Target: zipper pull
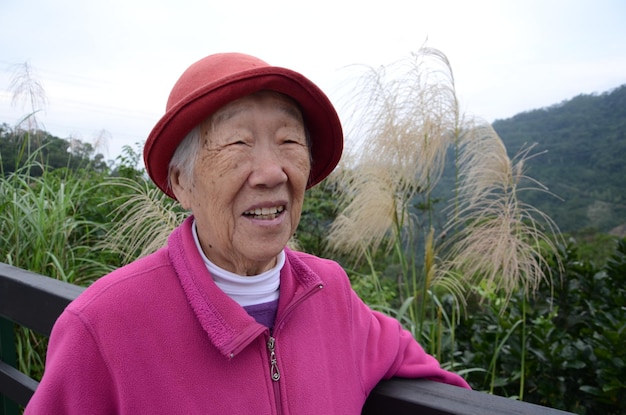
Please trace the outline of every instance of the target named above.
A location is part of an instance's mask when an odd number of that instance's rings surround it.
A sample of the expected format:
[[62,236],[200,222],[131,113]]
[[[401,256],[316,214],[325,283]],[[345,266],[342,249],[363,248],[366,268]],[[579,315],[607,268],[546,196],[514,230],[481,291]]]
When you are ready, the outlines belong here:
[[278,368],[276,356],[275,351],[275,343],[276,339],[270,335],[267,345],[268,349],[270,353],[270,371],[271,379],[276,382],[280,379],[280,373]]

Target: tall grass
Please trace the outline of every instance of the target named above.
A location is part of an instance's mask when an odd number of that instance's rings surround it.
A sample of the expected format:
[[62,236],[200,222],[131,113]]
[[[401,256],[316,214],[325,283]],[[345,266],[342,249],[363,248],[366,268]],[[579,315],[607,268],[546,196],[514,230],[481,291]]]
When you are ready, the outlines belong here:
[[432,204],[431,194],[441,177],[449,149],[455,147],[460,137],[462,116],[459,110],[453,75],[447,58],[438,50],[425,47],[408,59],[386,67],[365,69],[358,85],[354,90],[357,94],[349,97],[351,108],[355,108],[353,124],[357,126],[349,137],[359,143],[348,156],[349,164],[344,163],[339,173],[333,176],[341,192],[339,198],[342,210],[332,225],[329,235],[329,244],[332,250],[352,257],[356,261],[366,259],[372,275],[384,274],[373,259],[381,256],[392,257],[396,267],[400,305],[394,314],[407,325],[416,337],[426,341],[430,351],[442,351],[443,333],[439,328],[448,321],[448,331],[459,314],[449,317],[439,305],[443,296],[452,293],[451,299],[455,303],[462,299],[460,283],[449,275],[436,273],[434,220],[430,209],[420,210],[416,208],[416,201],[421,200],[424,207]]
[[[103,225],[82,217],[79,211],[79,204],[90,198],[98,189],[90,183],[81,180],[68,170],[61,172],[47,172],[45,166],[34,160],[35,153],[27,163],[16,171],[0,178],[0,261],[61,280],[80,285],[86,283],[106,270],[106,266],[90,259],[97,234],[103,230]],[[35,177],[30,176],[30,168],[36,168],[44,172],[41,176]]]
[[450,235],[445,246],[447,250],[443,271],[463,272],[470,287],[482,283],[496,292],[502,292],[507,300],[517,289],[522,288],[527,295],[534,291],[543,280],[552,278],[545,258],[557,252],[557,247],[551,238],[558,234],[557,226],[547,215],[522,201],[519,196],[521,192],[530,190],[545,191],[544,187],[525,175],[524,165],[529,149],[521,153],[517,159],[511,160],[508,156],[504,145],[490,125],[482,125],[472,129],[464,143],[459,161],[460,165],[461,179],[458,185],[459,196],[455,214],[450,217],[445,230]]
[[190,214],[181,208],[179,204],[164,193],[151,182],[143,178],[131,178],[118,177],[111,179],[107,185],[125,189],[124,195],[118,197],[116,201],[120,205],[112,212],[113,220],[105,238],[99,246],[116,253],[121,257],[123,263],[128,263],[138,258],[149,254],[166,245],[168,236]]
[[[106,265],[94,259],[93,252],[95,241],[102,232],[102,225],[82,217],[79,205],[89,199],[98,189],[68,170],[50,172],[38,161],[41,157],[41,150],[33,151],[27,162],[13,172],[5,175],[0,157],[0,243],[0,261],[18,267],[74,284],[85,285],[109,270]],[[20,327],[17,338],[18,362],[21,370],[37,379],[42,373],[46,341],[29,330]],[[34,177],[30,174],[33,169],[44,174]]]
[[[399,306],[384,305],[410,329],[429,351],[453,366],[455,353],[454,336],[455,324],[462,315],[467,298],[475,293],[474,287],[480,285],[503,297],[503,307],[514,291],[521,289],[529,296],[542,280],[549,279],[545,258],[558,252],[550,237],[558,231],[550,218],[520,200],[519,195],[526,185],[543,190],[540,185],[525,176],[523,168],[529,149],[511,161],[502,141],[490,126],[477,120],[467,118],[460,112],[451,65],[443,53],[424,47],[408,59],[382,68],[366,68],[351,106],[358,109],[351,138],[358,142],[334,179],[339,190],[340,213],[331,227],[329,242],[332,249],[350,257],[354,264],[367,263],[375,278],[397,278]],[[455,182],[453,196],[440,211],[447,212],[446,226],[438,226],[434,194],[449,154],[453,155]],[[373,259],[383,257],[396,265],[382,269]]]

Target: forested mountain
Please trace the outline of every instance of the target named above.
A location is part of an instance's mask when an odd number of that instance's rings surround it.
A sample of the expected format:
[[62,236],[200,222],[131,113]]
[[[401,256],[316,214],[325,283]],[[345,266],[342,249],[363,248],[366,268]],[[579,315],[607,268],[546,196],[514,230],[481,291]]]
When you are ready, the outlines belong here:
[[15,171],[17,166],[29,165],[29,175],[38,176],[42,174],[41,166],[26,163],[32,155],[37,154],[31,161],[53,169],[64,168],[75,170],[89,166],[95,170],[102,171],[108,167],[102,154],[96,152],[92,145],[77,139],[63,139],[52,135],[42,130],[31,132],[11,127],[4,122],[0,126],[0,175],[7,175]]
[[555,196],[535,191],[521,194],[522,199],[551,216],[564,233],[589,228],[602,232],[622,232],[626,225],[626,84],[610,91],[601,94],[581,95],[553,106],[522,113],[508,119],[494,121],[493,126],[504,142],[511,158],[527,146],[534,145],[530,154],[537,155],[527,161],[527,175],[544,184]]

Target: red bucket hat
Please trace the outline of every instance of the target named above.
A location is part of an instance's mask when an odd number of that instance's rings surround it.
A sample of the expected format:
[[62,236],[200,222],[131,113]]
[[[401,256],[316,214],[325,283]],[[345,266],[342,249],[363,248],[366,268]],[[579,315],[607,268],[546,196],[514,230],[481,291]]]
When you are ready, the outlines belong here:
[[340,160],[343,148],[343,135],[340,120],[330,100],[314,83],[299,73],[280,67],[274,67],[255,57],[237,53],[222,53],[208,56],[190,66],[182,75],[174,86],[169,96],[165,113],[152,130],[144,146],[144,161],[148,174],[158,187],[170,197],[175,198],[168,184],[168,170],[170,161],[177,147],[189,132],[221,107],[232,101],[261,90],[272,90],[285,94],[293,99],[300,105],[306,126],[310,134],[312,163],[308,186],[310,188],[321,181],[330,174]]

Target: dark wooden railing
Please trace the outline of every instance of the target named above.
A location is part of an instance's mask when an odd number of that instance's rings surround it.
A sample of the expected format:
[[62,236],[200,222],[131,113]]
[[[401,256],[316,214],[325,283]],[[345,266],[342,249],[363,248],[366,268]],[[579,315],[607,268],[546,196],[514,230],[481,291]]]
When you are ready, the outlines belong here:
[[[25,406],[39,383],[16,369],[16,354],[14,333],[16,324],[32,329],[41,334],[48,336],[56,319],[67,305],[82,292],[83,288],[0,263],[0,415],[11,415],[19,413],[19,406]],[[505,414],[530,415],[564,415],[569,413],[545,407],[429,381],[408,379],[393,379],[380,383],[371,394],[363,410],[363,414],[370,415],[382,414],[459,415],[501,415]]]
[[18,405],[25,406],[39,383],[16,369],[17,365],[17,355],[15,345],[15,324],[20,325],[31,329],[43,335],[49,336],[54,323],[69,302],[78,296],[84,289],[80,287],[0,263],[0,415],[9,415],[18,414]]

